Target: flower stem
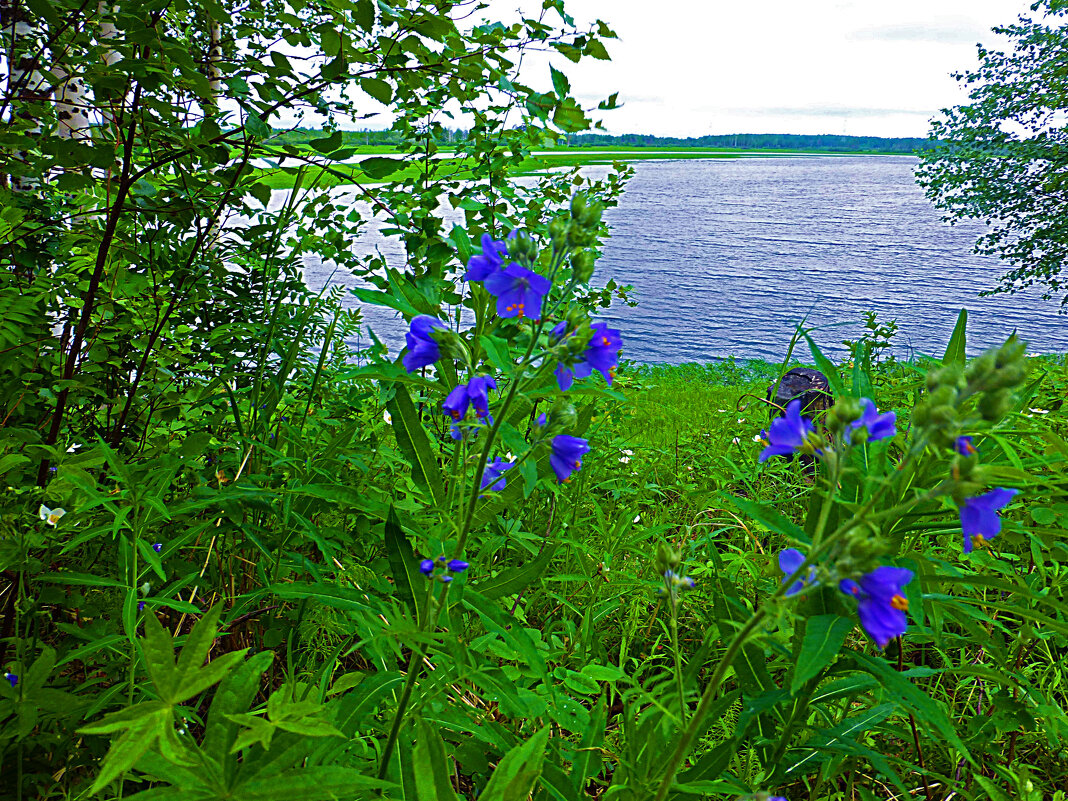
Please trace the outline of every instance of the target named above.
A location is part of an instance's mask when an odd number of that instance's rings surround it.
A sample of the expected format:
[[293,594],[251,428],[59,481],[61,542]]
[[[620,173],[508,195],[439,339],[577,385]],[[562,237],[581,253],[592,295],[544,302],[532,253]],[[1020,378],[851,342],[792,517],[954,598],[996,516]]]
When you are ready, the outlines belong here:
[[699,704],[689,724],[683,731],[667,765],[666,769],[653,801],[665,801],[680,765],[689,751],[699,726],[707,715],[722,682],[741,649],[766,615],[766,610],[762,607],[757,609],[743,627],[735,636],[702,694]]

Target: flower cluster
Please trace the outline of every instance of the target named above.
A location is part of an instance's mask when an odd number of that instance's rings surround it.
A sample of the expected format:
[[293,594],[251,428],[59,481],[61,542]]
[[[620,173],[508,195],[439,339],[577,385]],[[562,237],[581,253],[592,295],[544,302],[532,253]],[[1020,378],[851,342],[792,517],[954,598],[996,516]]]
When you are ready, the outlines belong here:
[[[562,359],[555,371],[558,384],[562,391],[568,391],[576,378],[582,379],[591,375],[595,370],[601,373],[608,384],[612,384],[622,347],[622,338],[619,330],[609,328],[606,323],[595,323],[590,326],[592,334],[582,353],[574,357]],[[563,321],[553,328],[551,334],[554,340],[562,342],[578,334],[575,330],[567,332],[568,321]]]
[[419,571],[429,579],[435,577],[443,583],[450,583],[453,579],[455,574],[465,571],[470,566],[467,562],[457,559],[448,560],[442,554],[437,560],[425,559],[420,562]]
[[695,582],[693,578],[680,575],[674,569],[667,569],[663,574],[665,586],[659,589],[659,594],[669,594],[672,600],[676,599],[681,592],[695,588]]
[[466,418],[469,408],[473,408],[477,419],[485,424],[493,424],[493,419],[489,412],[489,391],[498,387],[494,378],[486,376],[476,376],[465,384],[459,384],[449,392],[442,406],[444,413],[453,420],[451,437],[456,440],[462,439],[463,433],[461,424]]
[[[802,414],[801,399],[794,399],[787,404],[785,415],[772,421],[768,431],[764,431],[754,440],[768,442],[760,456],[761,463],[776,455],[789,456],[796,453],[821,454],[824,443],[811,420]],[[845,439],[851,444],[860,444],[890,438],[896,435],[896,412],[880,413],[872,400],[865,398],[843,400],[828,414],[833,424],[844,424]]]
[[[463,280],[470,282],[481,282],[489,293],[495,297],[497,314],[503,318],[527,318],[538,321],[541,317],[543,299],[548,295],[551,285],[549,279],[513,261],[505,264],[505,258],[508,254],[507,242],[494,241],[487,233],[481,238],[482,254],[471,258]],[[519,235],[514,231],[509,239],[516,240]]]
[[[913,574],[911,570],[889,566],[881,566],[856,578],[842,578],[839,583],[839,590],[858,601],[858,617],[863,628],[882,649],[893,639],[904,635],[907,625],[908,600],[903,594],[903,587],[911,581]],[[802,567],[806,557],[795,549],[787,549],[780,554],[779,565],[787,580]],[[806,587],[818,584],[816,566],[810,565],[806,575],[796,580],[786,591],[786,595],[796,594]]]
[[[498,241],[487,234],[481,237],[481,252],[470,259],[463,280],[480,283],[497,299],[496,312],[499,317],[541,321],[543,302],[551,290],[552,280],[528,268],[535,264],[537,247],[530,238],[513,231],[506,240]],[[600,372],[611,385],[622,346],[620,332],[601,322],[589,325],[574,312],[552,328],[546,355],[556,363],[555,374],[561,391],[568,391],[575,380]],[[490,411],[490,391],[498,389],[496,378],[477,374],[477,365],[467,364],[473,377],[451,389],[442,405],[442,412],[452,420],[451,435],[456,441],[477,436],[481,425],[496,425]],[[447,355],[459,358],[469,354],[459,335],[449,330],[445,323],[426,314],[413,318],[406,336],[407,348],[401,361],[406,371],[411,372],[433,365]],[[574,419],[574,410],[570,406],[570,414],[554,412],[552,425],[546,423],[544,414],[534,427],[533,448],[544,442],[550,446],[549,463],[559,483],[566,482],[581,466],[583,457],[590,449],[587,440],[562,432]],[[553,246],[574,246],[572,234],[598,224],[600,218],[580,203],[572,208],[573,221],[566,226],[566,236],[553,238]],[[487,464],[480,479],[480,490],[502,491],[507,485],[505,472],[518,463],[497,457]],[[579,254],[572,254],[573,265],[592,263],[592,256],[586,253],[587,258],[574,261]],[[469,410],[474,409],[474,421],[468,422]],[[542,330],[539,325],[534,332],[537,337]]]
[[[1001,531],[1001,520],[998,512],[1012,501],[1019,491],[999,487],[979,495],[965,498],[959,505],[959,516],[963,537],[963,551],[966,555],[993,538]],[[954,467],[956,477],[961,471],[961,465],[976,464],[979,451],[974,444],[972,436],[961,435],[953,443],[953,449],[961,458]]]

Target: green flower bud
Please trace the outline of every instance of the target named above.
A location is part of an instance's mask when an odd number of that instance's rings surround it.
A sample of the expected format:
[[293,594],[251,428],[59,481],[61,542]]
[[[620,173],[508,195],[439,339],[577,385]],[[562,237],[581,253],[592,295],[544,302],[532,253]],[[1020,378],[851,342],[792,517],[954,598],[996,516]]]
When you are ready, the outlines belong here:
[[580,283],[588,283],[592,277],[594,272],[594,254],[588,250],[582,250],[572,254],[571,258],[571,262],[574,278]]
[[508,255],[513,260],[525,264],[531,264],[537,259],[537,244],[529,235],[524,232],[519,232],[515,238],[508,240]]
[[665,542],[661,542],[658,546],[654,564],[657,573],[660,577],[669,570],[676,570],[682,562],[682,555]]
[[577,412],[573,404],[569,403],[563,398],[558,398],[551,410],[548,416],[549,426],[554,429],[570,429],[574,427],[577,421]]
[[562,217],[557,217],[550,222],[549,229],[549,234],[552,245],[558,250],[563,249],[566,245],[568,237],[569,225],[568,221]]
[[983,419],[990,422],[997,422],[1007,414],[1011,405],[1011,392],[1007,389],[1000,389],[984,393],[978,404],[978,410]]
[[437,328],[432,331],[430,335],[440,347],[443,355],[466,362],[470,360],[470,355],[466,345],[458,333],[448,328]]
[[570,207],[571,219],[578,220],[587,212],[587,201],[584,193],[578,192],[572,196]]
[[956,421],[956,408],[947,404],[930,407],[929,416],[929,421],[931,425],[940,426],[947,426]]

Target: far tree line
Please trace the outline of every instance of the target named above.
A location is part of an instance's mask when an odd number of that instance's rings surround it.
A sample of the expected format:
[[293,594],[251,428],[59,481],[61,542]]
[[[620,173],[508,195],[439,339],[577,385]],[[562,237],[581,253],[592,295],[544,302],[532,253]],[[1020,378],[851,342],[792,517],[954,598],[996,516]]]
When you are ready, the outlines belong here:
[[[885,152],[905,154],[933,148],[939,143],[933,140],[922,138],[897,138],[825,134],[817,135],[793,134],[746,134],[712,135],[697,137],[661,137],[648,134],[624,134],[620,135],[581,133],[561,138],[560,144],[575,147],[591,147],[601,146],[765,149],[788,150],[817,150],[829,152]],[[369,130],[341,131],[343,147],[363,145],[401,145],[403,136],[398,132],[393,130]],[[289,144],[302,144],[322,137],[320,129],[295,128],[276,132],[277,140]],[[440,145],[448,145],[467,139],[467,130],[443,128],[435,138]]]

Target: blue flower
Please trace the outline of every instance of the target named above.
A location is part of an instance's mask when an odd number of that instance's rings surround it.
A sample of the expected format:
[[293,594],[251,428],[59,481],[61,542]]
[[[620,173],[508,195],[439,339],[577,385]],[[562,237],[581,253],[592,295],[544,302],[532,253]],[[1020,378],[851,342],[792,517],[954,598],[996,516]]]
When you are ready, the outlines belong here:
[[482,251],[481,255],[472,256],[467,265],[468,269],[463,277],[464,281],[484,281],[503,266],[504,258],[507,254],[507,246],[505,241],[494,241],[489,234],[483,234],[481,238]]
[[162,543],[154,543],[152,546],[153,550],[158,554],[162,551]]
[[402,360],[405,370],[410,373],[418,369],[432,364],[440,359],[441,353],[439,345],[432,337],[432,331],[446,328],[444,323],[428,315],[419,315],[411,320],[410,329],[406,334],[406,341],[408,349]]
[[568,481],[572,473],[580,469],[582,456],[591,451],[586,439],[561,434],[554,438],[551,445],[550,464],[557,477],[559,482]]
[[494,491],[502,491],[506,486],[506,480],[502,475],[514,466],[514,462],[506,462],[498,457],[491,463],[486,466],[481,482],[481,489],[491,488]]
[[[790,548],[781,552],[779,556],[779,568],[785,575],[784,581],[798,570],[805,560],[804,555],[796,549]],[[815,565],[810,565],[806,576],[795,581],[787,590],[785,596],[795,595],[807,586],[817,584],[816,575],[817,571]]]
[[881,566],[855,580],[843,579],[839,585],[841,591],[858,599],[858,617],[863,628],[882,650],[891,639],[904,635],[907,627],[906,612],[908,608],[908,600],[902,593],[902,588],[914,577],[911,570],[886,566]]
[[425,559],[420,562],[419,571],[429,578],[434,569],[434,561],[431,559]]
[[[618,364],[622,343],[620,330],[608,328],[607,323],[595,323],[591,326],[593,334],[580,360],[573,365],[568,365],[562,362],[557,367],[555,371],[559,387],[563,391],[570,389],[574,379],[588,377],[595,370],[601,372],[608,384],[612,384],[615,368]],[[553,329],[553,335],[558,338],[562,336],[565,323],[561,323]]]
[[5,672],[3,677],[8,680],[12,688],[16,687],[18,683],[19,679],[18,675],[13,673]]
[[1019,491],[1014,489],[997,488],[982,495],[966,499],[960,510],[960,520],[964,538],[964,553],[970,553],[976,545],[980,545],[986,540],[993,539],[1000,531],[1002,522],[997,512],[1009,503]]
[[447,570],[454,573],[464,572],[469,567],[469,563],[458,559],[451,559],[447,565]]
[[852,432],[864,427],[867,431],[867,441],[874,441],[894,436],[896,432],[896,414],[892,411],[880,415],[874,402],[862,397],[861,401],[864,405],[864,410],[861,418],[849,424],[848,430]]
[[954,447],[955,451],[961,455],[966,456],[977,454],[979,450],[973,445],[973,436],[959,436],[955,442]]
[[801,416],[801,399],[796,399],[787,404],[785,416],[777,418],[771,422],[767,437],[770,444],[761,453],[758,461],[763,462],[772,456],[779,455],[791,455],[802,447],[807,436],[815,432],[815,426],[808,418]]
[[455,421],[460,421],[465,417],[469,406],[473,406],[477,416],[485,421],[492,422],[488,410],[488,393],[490,389],[497,389],[497,384],[493,378],[486,376],[476,376],[466,384],[460,384],[450,391],[443,405],[443,411]]
[[485,280],[485,288],[497,298],[497,313],[501,318],[526,317],[535,320],[540,319],[542,302],[552,286],[548,279],[515,263],[511,263],[507,267],[495,272]]
[[145,601],[139,601],[137,607],[139,612],[143,611],[146,605]]

